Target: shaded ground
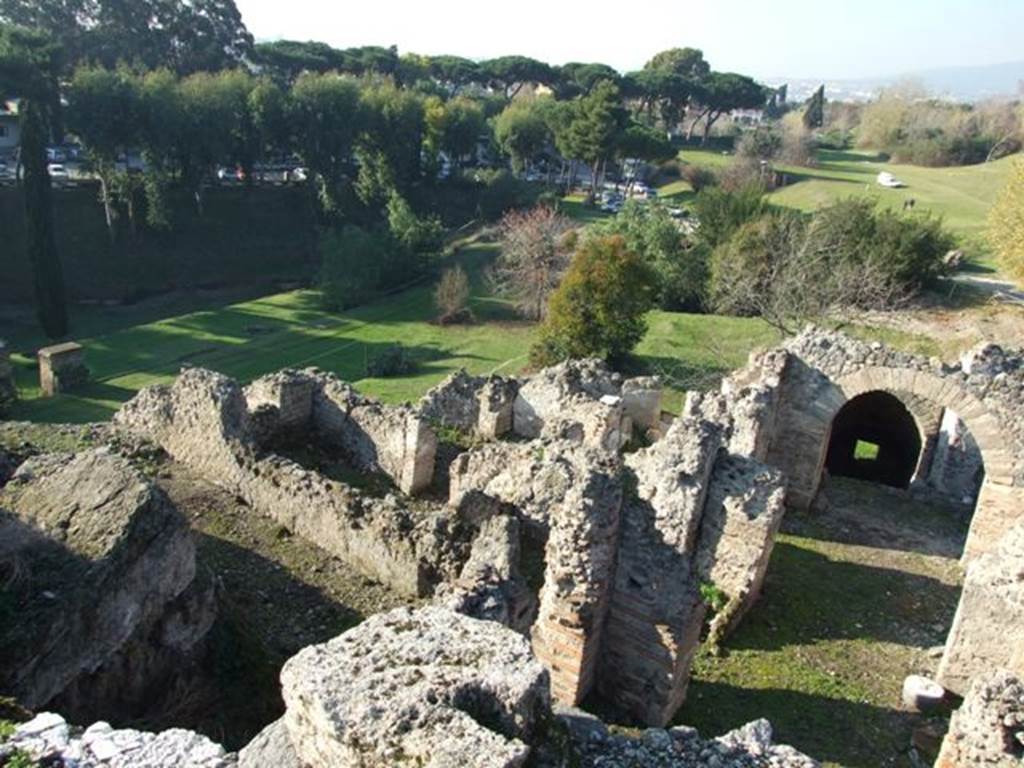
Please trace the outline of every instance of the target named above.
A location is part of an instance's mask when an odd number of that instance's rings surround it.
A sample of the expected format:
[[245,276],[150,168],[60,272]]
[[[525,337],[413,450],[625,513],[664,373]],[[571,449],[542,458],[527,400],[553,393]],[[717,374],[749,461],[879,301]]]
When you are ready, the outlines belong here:
[[789,516],[773,553],[763,597],[726,644],[726,656],[719,658],[702,652],[696,662],[686,704],[675,719],[709,734],[720,733],[759,717],[769,718],[778,738],[831,765],[865,768],[914,765],[910,753],[912,731],[926,720],[901,708],[900,693],[903,678],[910,673],[933,674],[960,595],[961,572],[958,561],[966,529],[963,512],[925,504],[875,485],[836,479],[829,484],[830,511],[814,516]]

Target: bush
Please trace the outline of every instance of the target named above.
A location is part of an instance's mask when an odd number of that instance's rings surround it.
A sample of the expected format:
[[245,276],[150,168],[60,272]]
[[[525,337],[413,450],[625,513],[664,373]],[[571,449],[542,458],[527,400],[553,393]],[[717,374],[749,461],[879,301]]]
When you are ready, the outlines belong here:
[[736,156],[718,175],[719,186],[727,192],[737,193],[755,187],[759,189],[762,194],[768,190],[768,183],[767,168],[760,160]]
[[656,279],[640,255],[629,250],[622,236],[598,236],[587,239],[575,255],[562,283],[551,297],[547,318],[541,327],[538,341],[531,350],[530,363],[539,368],[565,359],[595,356],[611,360],[621,359],[641,340],[646,330],[645,314],[653,305],[656,292]]
[[364,303],[373,297],[381,287],[384,268],[390,257],[390,251],[396,247],[390,236],[384,233],[367,231],[354,226],[346,226],[340,230],[324,232],[319,243],[322,262],[319,283],[322,304],[328,311],[342,311]]
[[694,213],[699,225],[697,232],[700,240],[713,248],[725,241],[737,229],[746,222],[759,217],[767,211],[769,206],[764,197],[764,188],[757,184],[751,184],[732,192],[721,187],[703,190],[696,198],[693,205]]
[[435,289],[435,303],[440,313],[438,320],[442,324],[447,324],[467,322],[472,318],[468,306],[470,291],[469,281],[465,272],[459,265],[444,271],[438,284]]
[[1002,267],[1015,279],[1024,283],[1024,159],[1017,159],[1010,178],[994,204],[989,215],[988,236],[996,252]]
[[387,208],[389,229],[394,239],[406,249],[410,258],[411,266],[418,271],[424,271],[438,255],[443,243],[444,229],[439,218],[435,216],[418,217],[406,200],[393,190],[389,198]]
[[771,160],[775,158],[781,153],[783,145],[783,134],[772,126],[759,126],[753,130],[745,132],[738,141],[736,147],[736,155],[747,160]]
[[657,280],[657,303],[664,309],[688,311],[699,311],[703,310],[705,290],[708,276],[707,249],[696,247],[687,242],[665,207],[659,204],[640,205],[631,200],[618,215],[592,227],[595,232],[606,235],[619,235],[624,238],[628,249],[639,254],[652,270]]
[[486,220],[495,220],[511,210],[526,208],[534,204],[539,194],[538,185],[532,185],[518,178],[504,169],[495,171],[478,171],[476,175],[483,188],[479,190],[478,205],[479,218]]
[[387,348],[367,364],[367,377],[384,378],[409,375],[414,372],[416,367],[415,362],[404,347],[400,344],[393,344]]
[[715,186],[718,182],[717,177],[713,171],[707,167],[691,164],[686,164],[682,170],[682,177],[690,186],[696,194],[709,187]]

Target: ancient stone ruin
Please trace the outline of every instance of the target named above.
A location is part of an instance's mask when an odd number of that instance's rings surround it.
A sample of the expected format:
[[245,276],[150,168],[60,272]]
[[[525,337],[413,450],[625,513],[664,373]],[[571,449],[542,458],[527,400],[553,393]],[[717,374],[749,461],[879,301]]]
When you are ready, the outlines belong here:
[[18,621],[6,623],[0,636],[0,688],[31,708],[51,707],[78,719],[133,717],[154,695],[154,688],[193,657],[214,620],[216,607],[211,579],[196,570],[195,547],[188,525],[164,494],[119,456],[105,449],[74,455],[46,455],[27,460],[0,491],[0,577],[9,588]]
[[[692,659],[701,641],[717,643],[735,628],[758,599],[785,509],[816,510],[823,477],[830,473],[861,477],[923,493],[960,494],[974,482],[979,496],[964,556],[967,573],[963,597],[940,667],[941,684],[961,696],[993,667],[1024,674],[1024,641],[1019,632],[1024,594],[1024,357],[990,346],[975,351],[954,367],[811,328],[779,348],[757,353],[714,392],[690,394],[679,417],[663,413],[656,379],[625,379],[594,360],[565,363],[526,379],[453,374],[414,405],[390,406],[366,398],[332,375],[315,369],[281,371],[244,386],[211,370],[185,369],[171,385],[146,388],[120,410],[113,421],[123,440],[152,442],[181,464],[242,500],[251,508],[401,594],[432,601],[433,606],[378,615],[331,642],[305,649],[284,667],[281,684],[288,711],[238,756],[241,765],[393,765],[401,757],[447,766],[468,750],[490,757],[479,765],[519,766],[538,742],[549,703],[572,708],[593,694],[620,717],[655,728],[641,746],[591,729],[582,713],[561,715],[585,729],[583,754],[613,756],[620,749],[694,758],[666,765],[812,765],[807,757],[771,746],[770,727],[756,724],[711,745],[685,729],[662,730],[685,700]],[[31,518],[22,522],[58,542],[70,530]],[[71,673],[36,701],[62,701],[56,693],[74,689]],[[861,442],[874,447],[874,459],[858,457]],[[712,611],[704,596],[711,590],[723,598]],[[55,459],[41,459],[44,474],[57,472]]]
[[79,344],[72,341],[42,348],[38,352],[39,378],[40,388],[45,396],[54,396],[62,392],[72,390],[87,381],[89,373],[84,362],[84,348]]

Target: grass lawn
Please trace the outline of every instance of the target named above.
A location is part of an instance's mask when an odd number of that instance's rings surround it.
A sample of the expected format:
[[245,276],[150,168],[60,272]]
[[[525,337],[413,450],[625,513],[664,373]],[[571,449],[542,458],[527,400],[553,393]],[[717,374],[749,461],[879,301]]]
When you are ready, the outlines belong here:
[[[34,360],[17,350],[32,350],[44,340],[24,332],[11,338],[20,399],[10,417],[41,422],[78,422],[104,420],[144,385],[171,381],[184,364],[214,369],[245,382],[287,366],[318,366],[357,384],[361,390],[390,403],[416,399],[451,372],[462,367],[475,374],[498,372],[514,375],[525,367],[535,327],[518,319],[509,303],[490,294],[483,278],[483,265],[493,257],[495,245],[475,244],[464,248],[455,256],[473,277],[472,310],[477,321],[467,326],[440,326],[433,323],[432,283],[421,285],[342,314],[321,310],[315,290],[297,290],[154,320],[135,321],[147,313],[140,308],[123,315],[119,309],[88,308],[76,326],[91,329],[95,335],[79,338],[86,348],[86,361],[94,380],[82,389],[56,398],[40,398]],[[775,333],[759,320],[678,314],[656,311],[649,316],[650,330],[632,365],[636,372],[662,373],[675,387],[665,406],[676,411],[681,406],[683,388],[714,385],[721,375],[743,363],[751,348],[777,340]],[[418,361],[418,370],[410,376],[384,379],[366,377],[367,363],[397,341]]]
[[[988,210],[1008,179],[1015,157],[1008,157],[990,163],[964,167],[930,168],[885,162],[872,152],[820,150],[818,167],[778,166],[778,170],[791,175],[795,182],[772,192],[769,198],[777,204],[808,211],[848,196],[869,197],[888,207],[902,211],[904,200],[915,199],[915,212],[929,211],[942,216],[947,226],[960,237],[976,263],[985,268],[994,268],[984,236]],[[732,157],[712,149],[686,148],[678,154],[683,161],[719,170],[730,162]],[[682,181],[663,186],[658,193],[684,203],[690,187]],[[904,189],[888,189],[877,186],[875,179],[879,171],[888,171],[907,184]]]

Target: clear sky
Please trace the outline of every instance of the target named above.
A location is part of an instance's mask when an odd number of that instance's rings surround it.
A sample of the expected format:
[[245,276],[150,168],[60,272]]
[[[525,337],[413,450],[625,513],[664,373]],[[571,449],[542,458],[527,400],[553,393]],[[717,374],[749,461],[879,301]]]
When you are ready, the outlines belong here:
[[504,0],[255,0],[235,0],[256,40],[288,39],[319,40],[338,47],[396,44],[401,52],[450,53],[476,59],[516,53],[558,64],[568,61],[603,61],[623,71],[639,68],[653,53],[669,47],[699,47],[715,69],[739,71],[761,77],[855,78],[899,74],[938,67],[991,64],[1024,59],[1024,0],[661,0]]

